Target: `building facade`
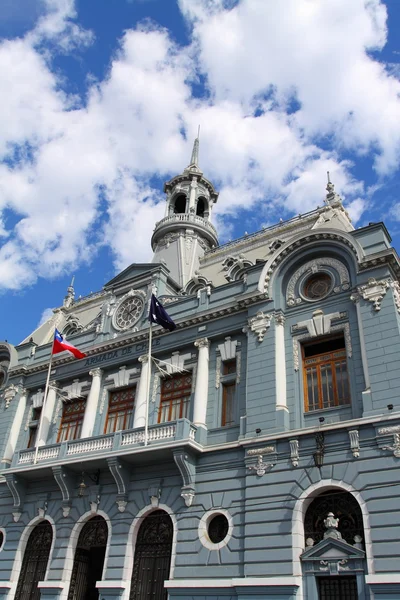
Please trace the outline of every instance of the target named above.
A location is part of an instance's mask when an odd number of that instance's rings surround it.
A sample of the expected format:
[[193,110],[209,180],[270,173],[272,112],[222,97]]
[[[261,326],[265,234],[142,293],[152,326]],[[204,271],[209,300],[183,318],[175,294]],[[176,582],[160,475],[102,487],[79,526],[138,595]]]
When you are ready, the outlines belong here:
[[[85,600],[91,598],[131,600],[157,599],[238,600],[271,598],[284,600],[393,599],[400,598],[400,526],[396,517],[399,491],[400,425],[400,315],[399,260],[382,222],[355,230],[331,182],[322,207],[221,246],[210,218],[218,194],[199,168],[197,139],[188,168],[165,184],[166,214],[156,225],[151,242],[154,253],[152,264],[132,264],[97,293],[76,300],[72,281],[64,301],[51,318],[17,346],[0,343],[0,446],[2,465],[0,491],[0,598],[9,599]],[[148,301],[154,291],[178,327],[171,333],[154,326],[151,361],[148,352]],[[55,326],[88,356],[80,361],[64,354],[54,356],[46,404],[42,403]]]

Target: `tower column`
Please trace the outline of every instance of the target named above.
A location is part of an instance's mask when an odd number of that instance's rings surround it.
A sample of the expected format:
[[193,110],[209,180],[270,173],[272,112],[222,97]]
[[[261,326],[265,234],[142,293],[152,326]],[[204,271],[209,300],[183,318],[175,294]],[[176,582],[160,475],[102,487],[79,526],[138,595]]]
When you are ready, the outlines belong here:
[[81,438],[92,437],[97,413],[98,402],[100,394],[102,370],[98,368],[88,372],[92,377],[92,382],[89,394],[87,399],[84,417],[82,427]]
[[38,440],[37,445],[40,446],[46,445],[48,439],[48,435],[50,426],[54,411],[56,401],[57,391],[57,382],[51,381],[48,389],[47,398],[45,399],[45,403],[42,410],[40,430],[40,437]]
[[18,404],[4,453],[2,460],[2,462],[10,465],[15,451],[17,442],[20,432],[23,420],[26,407],[28,392],[25,388],[21,388],[19,392]]
[[194,398],[193,423],[198,426],[206,427],[206,416],[208,397],[209,373],[209,340],[206,338],[202,338],[195,341],[194,345],[199,348],[198,359],[198,364],[195,389]]
[[135,406],[133,427],[136,428],[141,427],[145,427],[147,404],[148,406],[147,396],[149,392],[148,389],[149,363],[148,358],[148,353],[139,357],[139,361],[142,365],[139,383],[135,401]]
[[288,419],[289,415],[287,405],[286,374],[285,340],[284,333],[285,316],[279,313],[275,315],[275,370],[276,392],[276,424],[278,429],[288,429],[289,424]]

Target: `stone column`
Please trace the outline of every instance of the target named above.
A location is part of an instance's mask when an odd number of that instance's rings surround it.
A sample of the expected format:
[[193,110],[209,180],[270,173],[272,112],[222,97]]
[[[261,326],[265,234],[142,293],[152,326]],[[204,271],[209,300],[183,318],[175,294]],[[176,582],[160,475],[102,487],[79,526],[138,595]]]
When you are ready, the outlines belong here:
[[199,348],[198,359],[198,364],[194,397],[193,423],[198,426],[206,427],[206,416],[208,396],[209,374],[209,340],[206,338],[202,338],[195,341],[194,345]]
[[96,418],[101,386],[101,381],[102,371],[99,367],[89,372],[92,377],[92,382],[89,394],[87,399],[84,417],[82,427],[81,438],[92,437]]
[[12,460],[15,451],[23,420],[27,402],[28,391],[24,388],[19,389],[19,395],[18,404],[7,442],[2,460],[3,463],[10,464]]
[[286,379],[286,363],[284,330],[285,318],[283,314],[277,313],[279,314],[275,314],[275,371],[276,393],[276,422],[278,429],[288,429],[288,410],[287,406]]
[[51,380],[49,387],[47,397],[45,400],[45,404],[42,410],[41,422],[40,431],[40,437],[37,443],[38,446],[43,446],[47,444],[49,430],[54,411],[56,401],[57,397],[57,382]]
[[146,354],[139,357],[139,361],[142,365],[140,378],[135,400],[135,407],[133,428],[145,427],[146,416],[146,412],[148,404],[147,395],[151,392],[148,388],[149,367],[148,354]]

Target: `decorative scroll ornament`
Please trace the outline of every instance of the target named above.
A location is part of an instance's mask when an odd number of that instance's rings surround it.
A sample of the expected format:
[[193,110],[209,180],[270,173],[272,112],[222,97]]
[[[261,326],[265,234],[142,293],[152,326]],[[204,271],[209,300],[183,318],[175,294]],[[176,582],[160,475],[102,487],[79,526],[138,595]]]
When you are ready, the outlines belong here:
[[273,446],[269,446],[261,448],[251,449],[247,450],[247,455],[250,456],[259,455],[261,456],[267,454],[272,454],[276,452],[276,448]]
[[248,466],[249,470],[254,470],[259,477],[263,476],[266,472],[267,470],[271,469],[274,465],[276,463],[270,462],[272,463],[264,463],[262,455],[259,455],[257,461],[255,465],[252,465]]
[[293,467],[297,467],[299,463],[299,441],[296,439],[294,439],[289,441],[290,447],[290,453],[291,453],[290,457]]
[[380,428],[378,429],[378,433],[381,435],[389,434],[394,433],[400,433],[400,425],[396,425],[398,426],[392,426]]
[[7,409],[9,406],[11,402],[19,391],[19,389],[17,385],[11,384],[4,392],[5,408]]
[[393,291],[393,295],[396,307],[398,312],[400,313],[400,286],[398,282],[393,280],[390,284],[390,285]]
[[271,314],[265,314],[261,311],[258,311],[255,317],[253,317],[248,320],[248,326],[251,331],[257,336],[259,342],[263,341],[265,334],[269,328],[271,324],[272,316]]
[[385,446],[381,449],[392,451],[394,456],[397,458],[400,458],[400,433],[395,433],[393,434],[394,442],[393,446]]
[[358,430],[351,430],[347,433],[349,433],[350,445],[352,453],[355,458],[358,458],[360,453],[359,440],[359,434]]
[[390,286],[389,280],[381,280],[379,281],[374,278],[369,278],[366,284],[357,287],[358,291],[364,299],[369,301],[373,303],[375,311],[379,311],[381,308],[381,303],[387,291]]

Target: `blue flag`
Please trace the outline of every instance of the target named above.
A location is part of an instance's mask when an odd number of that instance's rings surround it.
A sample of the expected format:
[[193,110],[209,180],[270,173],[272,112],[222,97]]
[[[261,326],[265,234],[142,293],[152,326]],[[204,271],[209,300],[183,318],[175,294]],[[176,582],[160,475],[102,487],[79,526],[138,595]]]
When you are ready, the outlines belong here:
[[151,299],[149,315],[148,319],[151,323],[155,323],[161,325],[165,329],[172,331],[176,329],[176,325],[169,316],[157,298],[152,293]]

